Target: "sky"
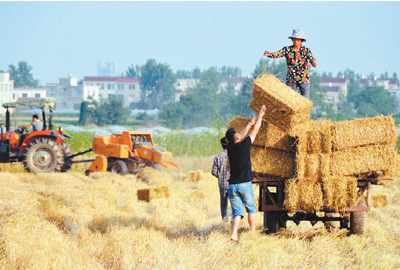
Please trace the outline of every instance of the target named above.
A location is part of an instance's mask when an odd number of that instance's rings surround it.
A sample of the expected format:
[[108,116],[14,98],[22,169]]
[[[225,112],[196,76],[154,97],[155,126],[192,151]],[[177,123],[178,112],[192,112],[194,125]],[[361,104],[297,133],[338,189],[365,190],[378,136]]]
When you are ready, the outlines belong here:
[[304,2],[226,2],[191,2],[164,2],[0,2],[0,70],[7,71],[10,64],[17,65],[19,61],[26,61],[32,66],[34,78],[39,80],[41,85],[55,82],[61,77],[71,75],[79,80],[86,76],[97,76],[97,62],[110,60],[116,62],[118,74],[125,73],[129,65],[143,65],[149,59],[168,64],[174,71],[181,69],[191,70],[197,66],[202,70],[214,66],[232,66],[241,68],[243,77],[251,74],[266,50],[276,51],[292,43],[288,38],[294,29],[302,29],[307,40],[304,45],[311,49],[318,64],[316,72],[331,72],[335,75],[340,71],[349,68],[365,76],[372,72],[378,75],[385,72],[400,74],[400,54],[398,49],[400,42],[400,2],[320,2],[316,1]]

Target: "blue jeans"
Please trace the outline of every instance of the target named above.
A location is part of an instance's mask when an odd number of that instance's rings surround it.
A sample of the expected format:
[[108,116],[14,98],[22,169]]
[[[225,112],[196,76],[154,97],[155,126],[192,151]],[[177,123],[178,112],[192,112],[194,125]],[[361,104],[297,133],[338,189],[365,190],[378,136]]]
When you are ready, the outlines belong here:
[[220,201],[221,215],[223,220],[229,222],[228,211],[228,190],[226,189],[220,189]]
[[251,182],[245,182],[247,183],[233,184],[229,185],[228,193],[229,199],[231,203],[232,213],[233,218],[240,215],[240,216],[244,217],[244,206],[248,214],[252,213],[256,213],[254,198],[254,194],[253,187]]
[[310,99],[310,82],[306,82],[302,83],[299,82],[293,83],[286,82],[286,85],[290,87],[295,91],[298,86],[301,95],[305,96],[308,99]]

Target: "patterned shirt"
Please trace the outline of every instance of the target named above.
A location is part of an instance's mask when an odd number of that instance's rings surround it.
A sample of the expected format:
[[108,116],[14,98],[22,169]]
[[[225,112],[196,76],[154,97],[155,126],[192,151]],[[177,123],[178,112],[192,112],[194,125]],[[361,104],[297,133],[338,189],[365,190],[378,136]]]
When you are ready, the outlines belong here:
[[296,82],[301,83],[310,81],[309,76],[309,62],[313,62],[316,61],[313,56],[311,50],[303,46],[302,45],[297,53],[296,53],[293,46],[287,46],[275,53],[271,53],[270,58],[275,58],[286,57],[287,67],[287,74],[286,81],[290,83],[294,83]]
[[219,188],[227,190],[229,186],[228,180],[230,176],[230,173],[228,167],[228,159],[227,150],[225,149],[222,153],[218,154],[214,159],[211,174],[219,179]]

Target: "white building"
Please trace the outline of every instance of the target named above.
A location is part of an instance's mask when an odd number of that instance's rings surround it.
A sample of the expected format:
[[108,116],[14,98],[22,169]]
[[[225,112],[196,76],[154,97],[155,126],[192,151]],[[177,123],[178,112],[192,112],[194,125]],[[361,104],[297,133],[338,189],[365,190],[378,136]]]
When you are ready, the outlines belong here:
[[13,96],[13,100],[15,101],[32,100],[30,99],[42,98],[46,97],[46,88],[44,87],[31,87],[25,86],[27,87],[18,87],[14,88]]
[[338,111],[338,107],[339,103],[342,99],[346,100],[348,93],[348,84],[346,79],[344,78],[332,78],[324,77],[320,79],[320,83],[321,87],[325,89],[327,92],[326,101],[331,104],[333,105],[333,109],[336,113]]
[[10,102],[14,101],[13,96],[13,91],[14,81],[10,80],[10,73],[6,72],[0,72],[0,113],[5,113],[5,109],[1,106],[4,103]]
[[56,98],[56,111],[79,111],[82,102],[91,98],[95,100],[99,100],[99,86],[78,85],[77,79],[70,76],[71,77],[65,78],[60,78],[59,83],[50,83],[46,85],[47,97],[52,97]]
[[220,88],[219,86],[220,91],[227,91],[227,90],[229,86],[233,87],[233,92],[234,94],[238,94],[246,80],[246,78],[242,77],[233,77],[231,78],[220,78]]
[[176,88],[175,95],[175,102],[178,102],[181,96],[184,95],[191,93],[193,93],[193,91],[191,89],[195,87],[200,81],[199,79],[177,79],[175,85],[175,90]]
[[83,85],[89,87],[99,87],[99,99],[106,100],[114,97],[118,98],[122,98],[124,102],[124,106],[130,107],[139,102],[141,97],[141,93],[140,80],[137,78],[127,77],[129,78],[121,77],[90,77],[86,76],[83,81]]

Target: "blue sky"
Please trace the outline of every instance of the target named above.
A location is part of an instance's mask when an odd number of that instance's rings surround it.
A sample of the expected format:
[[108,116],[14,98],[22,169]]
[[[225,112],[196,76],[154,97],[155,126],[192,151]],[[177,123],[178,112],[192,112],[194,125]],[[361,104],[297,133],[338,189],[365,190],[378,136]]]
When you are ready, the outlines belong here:
[[97,75],[97,60],[105,61],[109,59],[117,62],[119,73],[124,73],[129,65],[144,64],[147,59],[153,58],[162,63],[167,63],[175,71],[179,69],[192,69],[197,66],[204,69],[214,66],[230,65],[240,67],[244,75],[249,75],[254,69],[265,50],[276,51],[291,43],[288,37],[295,27],[303,30],[307,39],[305,45],[311,49],[318,62],[317,72],[336,72],[349,68],[366,76],[371,72],[378,75],[387,71],[390,75],[394,72],[400,75],[400,54],[398,48],[400,44],[400,2],[313,2],[0,2],[0,70],[7,71],[9,63],[15,65],[20,61],[27,61],[33,68],[34,77],[40,80],[43,85],[49,82],[54,82],[70,73],[79,79],[85,76]]

